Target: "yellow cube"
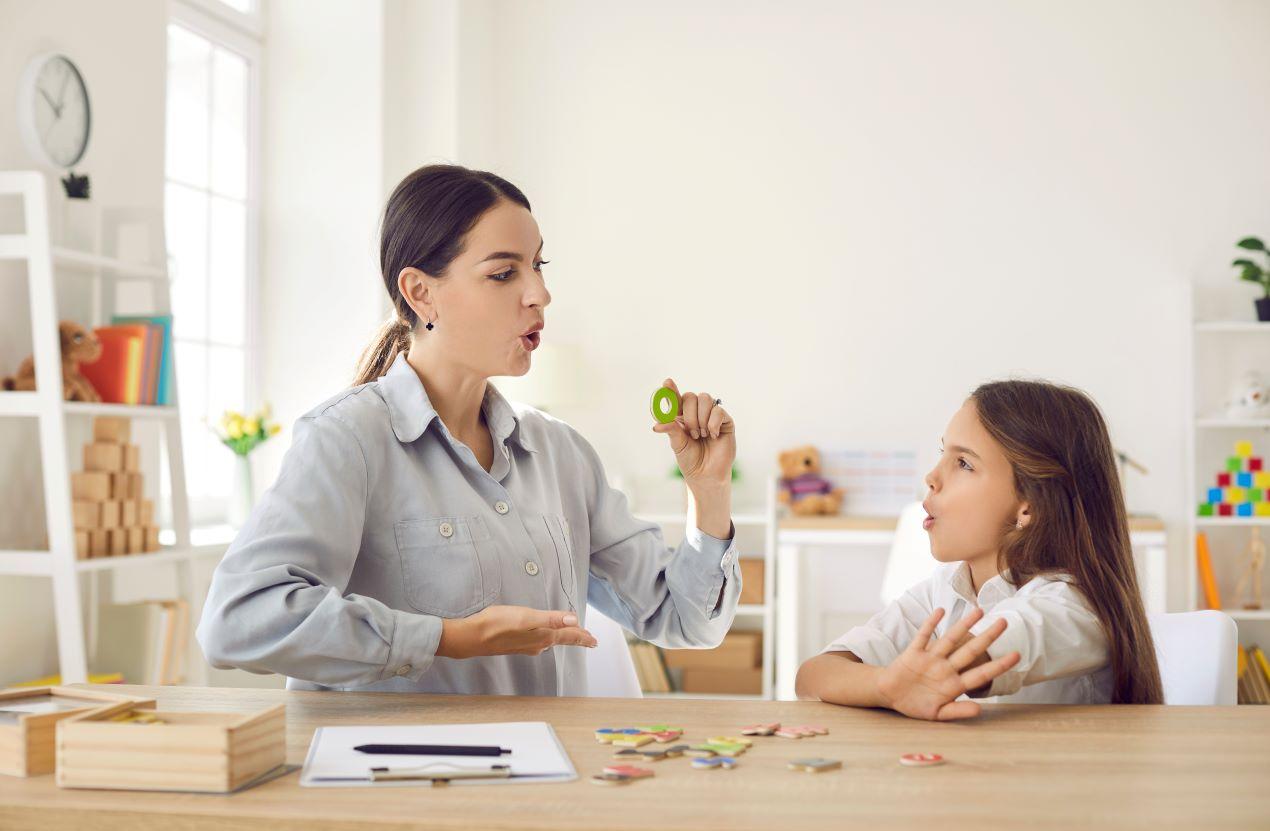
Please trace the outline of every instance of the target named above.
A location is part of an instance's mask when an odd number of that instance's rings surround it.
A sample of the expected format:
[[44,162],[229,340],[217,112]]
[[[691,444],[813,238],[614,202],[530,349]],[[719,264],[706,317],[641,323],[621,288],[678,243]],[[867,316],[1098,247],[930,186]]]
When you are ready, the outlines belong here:
[[1253,505],[1254,515],[1260,517],[1270,517],[1270,502],[1260,502]]
[[1259,472],[1255,472],[1253,476],[1254,487],[1261,489],[1270,489],[1270,471],[1261,471]]
[[1246,492],[1244,488],[1238,487],[1228,487],[1224,489],[1225,492],[1223,501],[1230,504],[1239,504],[1246,501]]
[[1242,458],[1248,458],[1252,456],[1252,443],[1249,441],[1238,441],[1235,445],[1235,455]]

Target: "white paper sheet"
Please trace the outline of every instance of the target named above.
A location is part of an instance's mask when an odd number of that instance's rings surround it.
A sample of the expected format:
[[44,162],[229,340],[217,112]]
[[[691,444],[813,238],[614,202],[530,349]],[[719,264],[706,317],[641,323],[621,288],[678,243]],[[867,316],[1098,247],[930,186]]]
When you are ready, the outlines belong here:
[[[429,785],[427,780],[371,782],[370,767],[412,768],[439,763],[468,767],[504,764],[511,766],[511,778],[454,780],[451,785],[469,784],[562,782],[577,779],[576,771],[550,725],[544,722],[513,722],[473,724],[345,726],[324,727],[316,729],[299,783],[309,787],[328,787],[408,785]],[[362,753],[352,748],[363,744],[414,744],[497,745],[513,751],[500,757],[387,755]]]

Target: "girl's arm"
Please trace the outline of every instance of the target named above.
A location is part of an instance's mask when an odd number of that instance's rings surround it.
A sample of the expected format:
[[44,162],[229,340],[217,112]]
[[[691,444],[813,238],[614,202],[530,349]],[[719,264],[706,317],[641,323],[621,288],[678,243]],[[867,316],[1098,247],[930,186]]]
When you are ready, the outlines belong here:
[[956,700],[963,694],[985,685],[1014,666],[1020,660],[1017,652],[975,666],[976,661],[1007,628],[1006,620],[998,620],[977,636],[964,640],[971,628],[984,614],[977,607],[932,644],[931,639],[944,612],[941,607],[927,618],[908,647],[886,667],[873,667],[853,661],[852,653],[826,653],[809,660],[800,670],[796,686],[800,698],[818,698],[826,702],[868,707],[888,707],[911,717],[935,720],[950,720],[977,716],[981,709],[977,702]]

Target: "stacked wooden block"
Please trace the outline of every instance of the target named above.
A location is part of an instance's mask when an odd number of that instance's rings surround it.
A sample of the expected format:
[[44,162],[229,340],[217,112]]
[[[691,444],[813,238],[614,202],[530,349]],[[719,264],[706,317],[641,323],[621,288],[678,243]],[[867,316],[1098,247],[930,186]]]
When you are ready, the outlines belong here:
[[112,417],[97,417],[93,424],[93,441],[84,446],[83,472],[72,473],[72,493],[77,556],[81,559],[124,555],[156,551],[159,547],[157,527],[154,520],[153,502],[143,498],[143,478],[140,472],[139,447],[130,443],[130,423],[128,419]]

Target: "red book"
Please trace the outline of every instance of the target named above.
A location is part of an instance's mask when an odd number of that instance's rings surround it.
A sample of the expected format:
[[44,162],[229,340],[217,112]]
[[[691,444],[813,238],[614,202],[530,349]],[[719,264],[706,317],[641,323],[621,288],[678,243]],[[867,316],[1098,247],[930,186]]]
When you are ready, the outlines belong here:
[[81,364],[80,371],[101,396],[104,403],[138,403],[141,350],[145,342],[146,326],[101,326],[94,330],[102,344],[102,354],[98,360],[90,364]]

